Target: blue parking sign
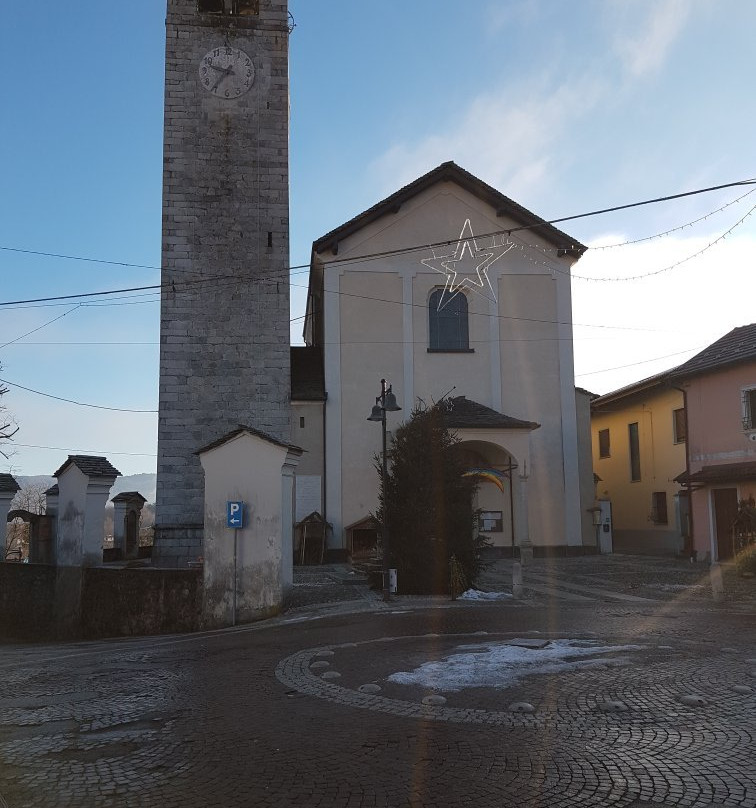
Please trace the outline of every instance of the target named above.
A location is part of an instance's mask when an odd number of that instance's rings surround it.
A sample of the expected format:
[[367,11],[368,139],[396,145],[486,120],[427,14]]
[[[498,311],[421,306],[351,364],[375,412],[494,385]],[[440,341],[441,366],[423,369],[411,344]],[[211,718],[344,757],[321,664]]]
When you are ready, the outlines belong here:
[[244,505],[243,501],[227,501],[227,527],[232,528],[242,528],[243,526]]

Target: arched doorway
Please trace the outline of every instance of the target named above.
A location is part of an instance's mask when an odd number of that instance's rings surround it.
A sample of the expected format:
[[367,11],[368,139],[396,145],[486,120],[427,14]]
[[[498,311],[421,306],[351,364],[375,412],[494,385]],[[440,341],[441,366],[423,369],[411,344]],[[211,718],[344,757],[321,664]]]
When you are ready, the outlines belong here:
[[478,531],[489,539],[492,545],[490,552],[497,556],[511,556],[514,552],[514,548],[517,543],[518,531],[516,523],[519,479],[518,474],[519,465],[515,457],[503,447],[486,441],[464,440],[459,445],[459,450],[463,456],[468,475],[474,477],[478,483],[474,505],[478,518]]

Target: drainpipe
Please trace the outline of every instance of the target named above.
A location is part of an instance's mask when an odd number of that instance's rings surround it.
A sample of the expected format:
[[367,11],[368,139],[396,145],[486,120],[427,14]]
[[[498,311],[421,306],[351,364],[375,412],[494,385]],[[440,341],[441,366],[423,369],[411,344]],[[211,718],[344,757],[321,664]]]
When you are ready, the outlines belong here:
[[[691,563],[696,562],[697,552],[694,545],[694,522],[692,502],[692,487],[689,481],[686,484],[688,500],[688,528],[689,534],[687,540]],[[686,476],[690,477],[690,445],[688,419],[688,409],[687,390],[672,383],[671,388],[683,393],[683,408],[685,413],[686,421],[685,451],[686,463]]]
[[322,495],[324,530],[324,555],[327,555],[328,548],[327,545],[328,531],[327,508],[327,463],[326,459],[327,453],[326,407],[328,395],[325,390],[322,405],[322,432],[323,452],[322,475]]

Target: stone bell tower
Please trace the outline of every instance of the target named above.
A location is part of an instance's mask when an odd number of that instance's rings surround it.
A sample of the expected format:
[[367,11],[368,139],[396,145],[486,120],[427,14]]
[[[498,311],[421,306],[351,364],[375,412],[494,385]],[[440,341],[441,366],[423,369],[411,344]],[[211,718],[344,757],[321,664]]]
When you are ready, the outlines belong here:
[[161,328],[155,563],[166,566],[180,565],[202,554],[203,474],[196,451],[241,425],[261,430],[280,440],[288,441],[290,428],[288,178],[288,0],[168,0],[166,28]]

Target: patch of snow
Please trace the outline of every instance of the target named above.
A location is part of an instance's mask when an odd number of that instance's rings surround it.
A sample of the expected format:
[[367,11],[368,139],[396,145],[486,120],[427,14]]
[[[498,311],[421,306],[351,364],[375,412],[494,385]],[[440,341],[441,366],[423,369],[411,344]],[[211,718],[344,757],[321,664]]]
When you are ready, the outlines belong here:
[[464,653],[452,653],[443,660],[426,663],[412,671],[396,672],[387,678],[395,684],[418,686],[444,692],[457,692],[466,688],[485,687],[504,688],[514,685],[527,676],[539,674],[570,673],[588,668],[629,662],[629,658],[612,656],[620,652],[641,650],[644,646],[632,645],[622,645],[614,646],[575,640],[564,639],[552,641],[547,647],[537,650],[520,647],[503,642],[492,644],[468,645],[457,647]]
[[513,594],[502,592],[485,592],[474,589],[469,589],[457,597],[460,600],[470,600],[474,601],[485,600],[496,600],[511,599]]

